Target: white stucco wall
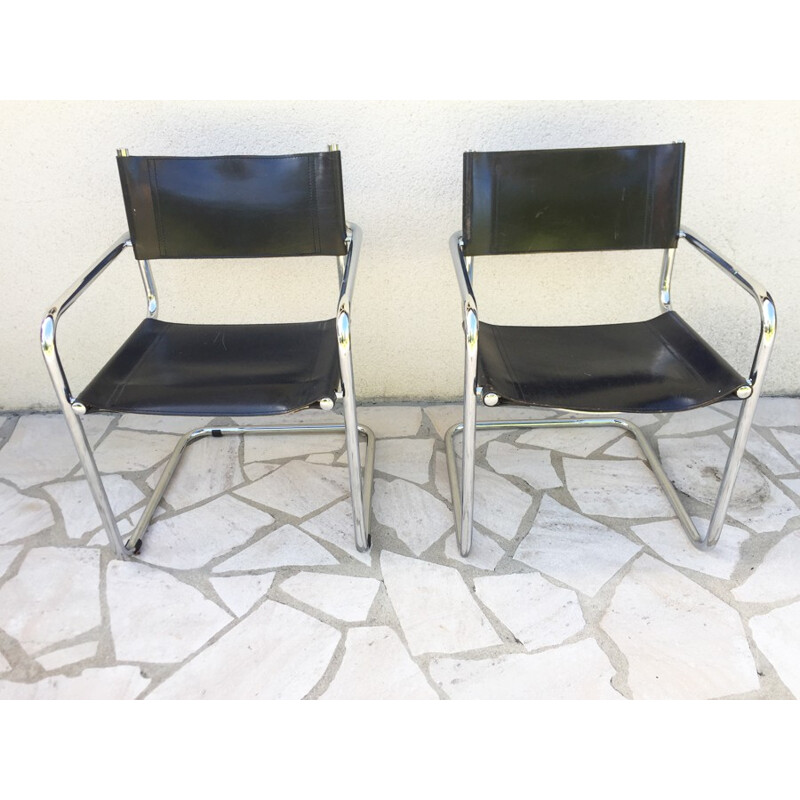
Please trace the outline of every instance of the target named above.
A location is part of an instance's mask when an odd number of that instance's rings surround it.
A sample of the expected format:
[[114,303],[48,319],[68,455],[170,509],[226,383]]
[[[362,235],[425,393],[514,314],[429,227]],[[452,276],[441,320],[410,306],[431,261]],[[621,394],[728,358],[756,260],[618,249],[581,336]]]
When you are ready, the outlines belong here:
[[[38,348],[38,327],[44,310],[126,227],[115,161],[115,148],[127,146],[132,154],[187,155],[307,152],[337,142],[342,152],[347,216],[365,230],[352,322],[357,390],[361,400],[456,399],[462,384],[462,348],[459,297],[448,250],[448,237],[461,226],[462,151],[641,144],[683,140],[688,144],[682,220],[770,288],[778,308],[778,336],[766,386],[770,394],[800,394],[800,102],[539,102],[121,102],[0,103],[0,261],[6,300],[0,320],[0,409],[55,408],[54,395]],[[640,254],[616,260],[567,255],[529,260],[509,257],[503,265],[476,264],[476,289],[481,317],[496,322],[589,322],[644,318],[656,314],[660,257]],[[334,316],[335,266],[329,263],[154,264],[164,319],[199,320],[205,316],[241,321]],[[135,261],[128,252],[64,319],[60,342],[75,391],[143,316],[144,301]],[[676,264],[675,305],[746,371],[758,323],[753,302],[731,290],[710,264],[691,254],[683,244]],[[288,306],[278,304],[274,283],[280,274],[293,276]],[[704,305],[709,319],[699,323]],[[515,278],[513,291],[503,282]]]

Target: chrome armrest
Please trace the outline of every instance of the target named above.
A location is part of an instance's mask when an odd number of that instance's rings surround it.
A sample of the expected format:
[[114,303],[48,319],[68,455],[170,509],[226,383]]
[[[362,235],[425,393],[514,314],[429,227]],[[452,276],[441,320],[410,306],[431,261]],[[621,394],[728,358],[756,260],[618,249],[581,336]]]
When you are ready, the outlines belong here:
[[44,317],[41,327],[41,345],[46,364],[57,390],[62,391],[65,398],[70,404],[74,401],[56,348],[56,335],[57,325],[60,317],[83,293],[116,258],[127,247],[131,245],[130,235],[126,231],[110,249],[49,308]]
[[754,384],[758,376],[763,373],[776,332],[776,308],[771,296],[761,283],[740,270],[723,258],[708,245],[688,229],[682,227],[677,236],[684,239],[733,280],[755,300],[758,306],[761,320],[761,329],[750,374],[750,384]]

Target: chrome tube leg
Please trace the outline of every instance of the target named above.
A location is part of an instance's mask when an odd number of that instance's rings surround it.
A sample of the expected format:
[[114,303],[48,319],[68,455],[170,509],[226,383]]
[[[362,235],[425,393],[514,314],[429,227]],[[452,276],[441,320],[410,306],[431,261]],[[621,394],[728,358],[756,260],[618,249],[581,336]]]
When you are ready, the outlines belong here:
[[139,553],[142,539],[174,473],[177,468],[186,447],[193,442],[212,433],[211,429],[196,429],[183,435],[176,446],[162,473],[138,522],[126,544],[127,549],[135,554]]
[[343,392],[343,405],[345,424],[345,434],[354,522],[356,548],[361,552],[367,551],[371,545],[366,518],[358,439],[359,431],[357,419],[352,362],[352,352],[350,347],[349,314],[345,311],[340,311],[337,317],[337,332],[339,340],[339,353]]
[[716,502],[705,538],[705,547],[712,548],[718,540],[727,515],[727,510],[730,503],[741,463],[746,447],[746,443],[755,413],[758,395],[755,390],[751,396],[743,401],[740,411],[720,486]]
[[469,554],[472,542],[474,495],[475,434],[476,422],[477,400],[476,390],[477,370],[478,318],[473,309],[468,309],[465,318],[465,333],[466,337],[462,451],[461,512],[460,534],[458,543],[462,557]]
[[83,426],[78,416],[72,408],[64,409],[64,417],[78,454],[79,459],[100,517],[116,556],[123,559],[127,558],[129,553],[122,540],[114,513],[112,509]]

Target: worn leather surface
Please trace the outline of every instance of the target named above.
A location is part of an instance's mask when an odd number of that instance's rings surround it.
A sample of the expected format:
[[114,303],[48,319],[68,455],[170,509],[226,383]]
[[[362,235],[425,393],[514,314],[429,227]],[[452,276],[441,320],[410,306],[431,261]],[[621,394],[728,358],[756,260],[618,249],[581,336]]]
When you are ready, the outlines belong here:
[[137,259],[255,257],[345,254],[345,225],[340,152],[271,156],[170,157],[118,156],[117,160],[133,247]]
[[486,392],[494,392],[507,401],[529,405],[606,412],[672,412],[706,405],[725,398],[746,382],[675,312],[670,311],[648,321],[607,325],[535,327],[503,326],[480,322],[478,341],[478,382]]
[[684,144],[648,146],[493,152],[469,152],[464,154],[463,235],[466,255],[661,248],[675,247],[679,227],[684,153]]
[[333,398],[340,379],[335,319],[300,323],[251,325],[201,325],[165,322],[146,318],[77,398],[90,411],[115,411],[145,413],[198,415],[264,415],[281,413],[305,407],[325,397]]

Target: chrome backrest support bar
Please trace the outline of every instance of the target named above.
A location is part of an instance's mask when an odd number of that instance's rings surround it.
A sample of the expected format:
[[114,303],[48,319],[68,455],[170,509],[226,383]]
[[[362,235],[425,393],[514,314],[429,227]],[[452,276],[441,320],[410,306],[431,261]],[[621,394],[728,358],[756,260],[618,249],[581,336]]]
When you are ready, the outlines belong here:
[[464,305],[463,312],[466,319],[468,311],[472,310],[477,317],[477,307],[472,288],[472,257],[467,266],[463,250],[463,240],[461,231],[457,231],[450,238],[450,248],[459,287]]
[[359,226],[350,222],[346,222],[349,242],[347,253],[344,259],[344,265],[338,307],[340,313],[344,311],[349,313],[350,306],[354,289],[358,259],[360,252],[362,237],[362,232]]

